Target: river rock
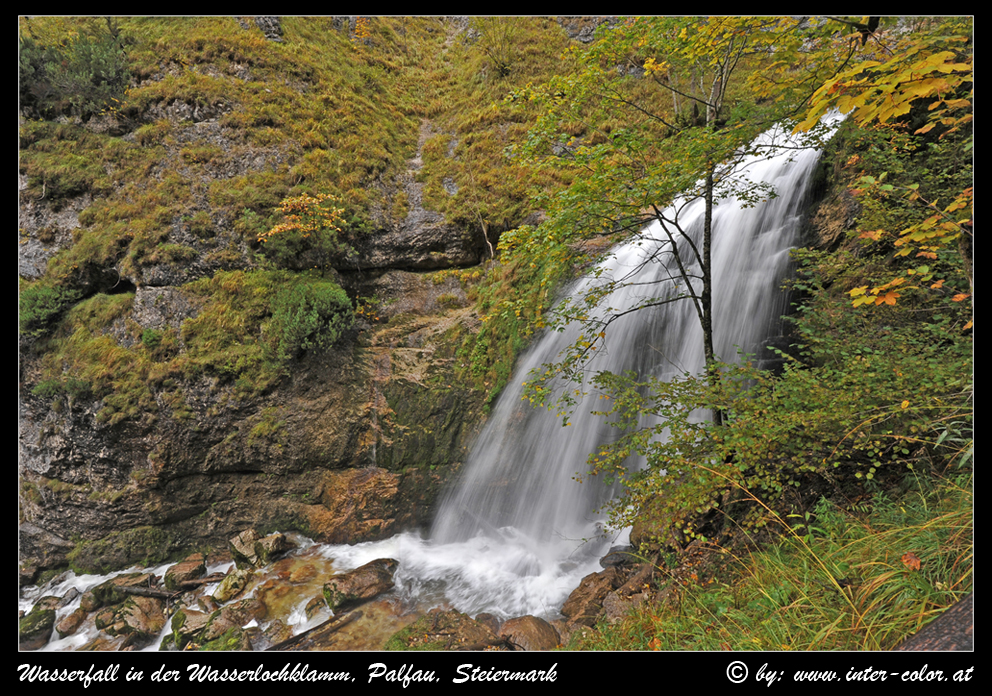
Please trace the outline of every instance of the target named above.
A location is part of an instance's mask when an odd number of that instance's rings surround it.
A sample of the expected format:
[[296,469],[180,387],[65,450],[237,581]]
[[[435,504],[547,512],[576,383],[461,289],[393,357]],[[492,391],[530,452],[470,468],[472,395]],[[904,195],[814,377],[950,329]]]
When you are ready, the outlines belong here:
[[127,599],[118,613],[118,619],[117,632],[129,635],[128,645],[145,646],[160,633],[165,625],[164,604],[163,600],[157,598],[140,596],[132,596]]
[[80,607],[69,614],[56,624],[55,628],[61,638],[74,634],[86,618],[88,612]]
[[118,613],[119,607],[115,605],[101,608],[94,616],[94,624],[97,629],[113,636],[118,634],[123,625],[119,620]]
[[614,566],[601,572],[590,574],[583,578],[578,588],[573,591],[562,607],[561,613],[571,622],[589,626],[593,626],[603,612],[603,601],[608,593],[622,584],[622,575]]
[[211,651],[236,651],[240,652],[254,650],[248,632],[240,626],[232,626],[221,635],[205,642],[201,647],[202,650]]
[[171,623],[173,641],[177,648],[182,649],[189,643],[195,641],[210,621],[211,614],[187,608],[179,610],[173,617]]
[[495,634],[499,633],[501,622],[498,617],[491,613],[485,612],[478,614],[475,618],[476,621],[486,626]]
[[304,613],[308,620],[312,619],[316,615],[324,609],[326,603],[319,597],[314,597],[305,605]]
[[253,620],[260,620],[266,617],[267,611],[265,604],[257,598],[253,597],[249,597],[239,601],[226,605],[219,610],[219,617],[228,622],[234,625],[243,626],[249,623]]
[[531,615],[507,620],[500,629],[499,635],[504,638],[517,649],[532,651],[537,650],[552,650],[560,645],[560,636],[553,626],[546,621]]
[[155,576],[149,573],[130,573],[120,575],[110,579],[83,593],[80,599],[80,606],[88,612],[94,611],[102,607],[118,604],[124,601],[129,596],[120,589],[126,587],[152,587],[155,583]]
[[258,566],[258,557],[255,550],[255,543],[261,538],[257,531],[253,529],[248,529],[241,532],[229,541],[229,548],[235,563],[239,569],[254,568]]
[[393,575],[399,564],[397,560],[385,558],[372,561],[352,571],[337,575],[324,585],[323,596],[329,608],[336,613],[342,609],[354,606],[389,590],[394,586]]
[[171,566],[166,572],[164,578],[164,583],[166,588],[174,591],[180,589],[182,582],[197,579],[205,575],[206,571],[205,557],[200,553],[194,553],[182,561]]
[[255,542],[255,554],[258,560],[261,565],[266,565],[274,560],[279,556],[297,547],[288,537],[281,533],[274,533]]
[[213,594],[213,598],[222,603],[228,602],[242,592],[247,585],[253,574],[251,570],[235,568],[221,581]]
[[485,625],[460,612],[435,608],[410,625],[395,633],[385,644],[386,650],[481,650],[485,648],[502,644],[503,640]]
[[19,620],[19,648],[25,650],[38,650],[48,642],[55,624],[56,613],[54,609],[48,608],[41,608],[36,605],[31,612]]

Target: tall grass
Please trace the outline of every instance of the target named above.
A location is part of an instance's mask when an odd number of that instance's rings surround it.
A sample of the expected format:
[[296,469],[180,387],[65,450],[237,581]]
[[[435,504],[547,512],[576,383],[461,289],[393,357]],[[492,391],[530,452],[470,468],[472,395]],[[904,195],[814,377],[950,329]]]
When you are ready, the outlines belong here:
[[719,548],[731,558],[714,577],[702,578],[683,566],[677,574],[663,568],[664,601],[643,603],[617,623],[605,624],[582,641],[582,649],[631,650],[882,650],[891,649],[971,591],[973,584],[973,499],[971,471],[957,470],[932,479],[916,478],[906,482],[909,490],[897,497],[879,491],[872,499],[845,511],[823,498],[811,513],[798,519],[778,520],[787,531],[779,542],[758,552],[738,556]]

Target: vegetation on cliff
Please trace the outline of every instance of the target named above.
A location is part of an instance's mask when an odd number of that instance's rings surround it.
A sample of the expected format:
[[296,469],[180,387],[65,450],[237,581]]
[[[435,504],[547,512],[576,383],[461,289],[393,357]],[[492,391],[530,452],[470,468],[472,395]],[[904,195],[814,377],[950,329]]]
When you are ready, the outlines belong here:
[[[465,382],[495,397],[532,333],[583,312],[550,313],[558,290],[611,242],[639,226],[772,120],[789,116],[806,128],[831,106],[855,110],[827,152],[811,228],[838,230],[797,253],[792,338],[778,374],[709,361],[720,378],[659,383],[606,373],[593,382],[619,424],[664,411],[673,437],[634,429],[590,458],[590,474],[623,477],[628,494],[613,507],[616,524],[638,523],[643,553],[662,570],[669,597],[601,630],[582,647],[618,649],[885,648],[970,591],[973,440],[971,19],[697,23],[661,18],[606,24],[592,49],[572,42],[558,21],[542,18],[458,24],[437,18],[284,18],[279,42],[238,18],[38,18],[20,19],[20,160],[22,216],[36,218],[20,241],[44,246],[41,260],[20,278],[19,320],[25,389],[55,411],[85,401],[98,404],[96,422],[115,426],[190,419],[189,383],[215,379],[244,397],[264,394],[291,376],[306,357],[325,353],[374,324],[376,299],[343,290],[356,245],[420,207],[442,214],[448,225],[481,233],[487,263],[438,271],[434,279],[459,278],[482,324],[460,334],[452,368]],[[138,289],[168,288],[183,320],[144,326],[136,318]],[[691,545],[724,550],[711,565],[688,571],[676,551]],[[628,473],[621,464],[632,451],[647,455],[648,469]],[[704,425],[688,415],[699,407],[721,412],[725,420]],[[423,200],[413,201],[402,181],[411,171]],[[565,367],[577,370],[595,337]],[[782,540],[760,556],[753,550],[767,540]]]
[[[808,24],[799,54],[821,62],[823,86],[797,83],[806,74],[777,69],[779,54],[755,51],[740,117],[751,125],[757,117],[747,100],[765,92],[764,79],[797,91],[778,89],[777,111],[811,117],[797,128],[809,128],[828,105],[838,104],[853,114],[827,153],[832,196],[847,188],[858,204],[845,239],[835,238],[817,250],[798,252],[792,339],[779,374],[758,370],[748,361],[673,382],[606,373],[584,375],[584,360],[609,328],[606,322],[550,369],[565,372],[607,401],[602,411],[624,434],[589,457],[590,474],[622,479],[627,493],[610,506],[616,526],[633,525],[643,553],[656,554],[699,545],[738,554],[729,578],[713,569],[667,579],[675,610],[648,608],[622,631],[641,648],[744,648],[734,630],[764,648],[891,648],[902,634],[969,593],[972,583],[970,495],[973,446],[973,403],[971,277],[972,212],[970,20],[908,20],[895,32],[885,20],[850,36]],[[556,80],[543,94],[552,118],[540,135],[545,143],[564,137],[562,116],[612,102],[609,136],[621,146],[578,147],[568,157],[582,160],[590,175],[559,196],[566,225],[549,224],[547,230],[584,230],[641,220],[658,202],[641,192],[664,192],[643,160],[664,148],[639,144],[653,126],[666,143],[689,132],[690,148],[706,148],[707,131],[695,136],[676,108],[667,112],[589,63],[594,75],[582,100]],[[633,42],[606,37],[601,52],[619,49],[626,60],[657,77],[662,90],[707,109],[719,109],[714,98],[677,85],[691,67],[671,59],[655,31],[679,34],[679,54],[717,68],[741,34],[758,30],[750,20],[713,22],[722,29],[714,35],[676,20],[632,32]],[[743,550],[770,532],[784,541],[765,556],[745,559]],[[890,543],[879,566],[859,555],[881,535]],[[919,510],[920,518],[903,526],[892,521],[891,508]],[[761,633],[761,602],[773,606],[774,630]],[[622,465],[633,453],[646,457],[648,467],[633,473]],[[854,520],[865,526],[848,539],[837,530]],[[638,428],[644,415],[663,417],[664,426]],[[713,633],[686,630],[687,623],[726,627]],[[580,302],[565,318],[584,320],[587,307]],[[700,409],[720,413],[721,420],[699,422]],[[705,177],[705,153],[688,176]],[[619,647],[611,638],[588,641],[590,646]],[[933,506],[945,497],[952,510],[938,513]],[[735,598],[728,605],[726,591],[707,589],[715,580]],[[721,128],[734,129],[735,109]],[[615,123],[626,105],[633,117]],[[678,163],[697,161],[685,150]],[[748,607],[731,619],[725,611]],[[818,585],[837,595],[824,599]]]

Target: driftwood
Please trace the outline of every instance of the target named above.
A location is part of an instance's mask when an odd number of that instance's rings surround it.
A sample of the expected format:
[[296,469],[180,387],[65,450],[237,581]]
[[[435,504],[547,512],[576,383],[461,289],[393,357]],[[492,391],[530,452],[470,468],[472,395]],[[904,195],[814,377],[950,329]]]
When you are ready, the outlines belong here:
[[179,584],[181,589],[175,590],[160,589],[152,587],[130,586],[116,586],[114,590],[124,594],[145,596],[165,599],[170,600],[188,589],[195,587],[220,581],[225,577],[225,574],[219,573],[214,574],[197,579],[182,581]]
[[363,616],[363,612],[357,611],[332,617],[326,621],[285,641],[283,641],[266,649],[268,651],[289,650],[301,644],[306,640],[328,635],[340,629],[355,620]]
[[227,575],[223,573],[215,573],[201,578],[182,581],[178,583],[183,588],[200,586],[201,585],[209,584],[223,580]]
[[119,586],[114,588],[114,590],[123,594],[144,596],[171,600],[183,591],[173,591],[148,587],[140,587]]

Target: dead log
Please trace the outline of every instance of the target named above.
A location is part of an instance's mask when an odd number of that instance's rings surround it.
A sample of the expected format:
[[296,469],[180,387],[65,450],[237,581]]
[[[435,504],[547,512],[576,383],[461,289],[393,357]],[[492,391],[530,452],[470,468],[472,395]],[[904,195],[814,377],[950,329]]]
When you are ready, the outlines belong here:
[[288,650],[296,647],[307,640],[326,636],[340,629],[363,615],[361,611],[357,611],[332,617],[326,621],[298,635],[267,648],[266,651]]

